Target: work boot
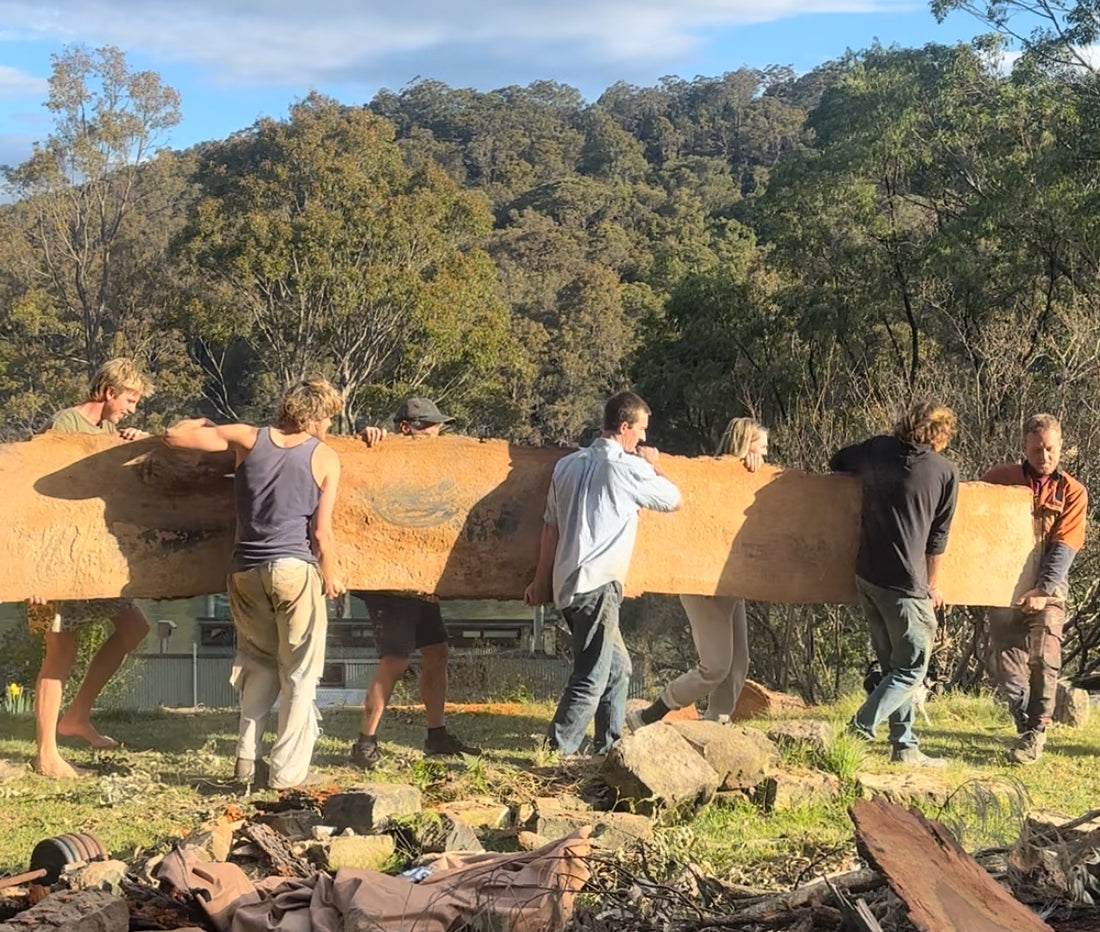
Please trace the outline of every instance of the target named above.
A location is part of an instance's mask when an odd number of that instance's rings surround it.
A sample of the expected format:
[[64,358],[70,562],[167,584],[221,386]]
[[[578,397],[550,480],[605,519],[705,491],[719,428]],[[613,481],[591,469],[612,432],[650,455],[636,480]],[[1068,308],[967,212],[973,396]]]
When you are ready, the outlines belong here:
[[353,765],[364,770],[373,770],[381,760],[382,754],[375,737],[360,736],[358,740],[353,743],[350,753],[350,760]]
[[942,758],[936,758],[926,755],[916,747],[906,747],[904,748],[894,748],[891,755],[891,761],[913,766],[931,768],[942,768],[947,766],[948,762]]
[[845,733],[849,736],[857,739],[862,742],[867,743],[874,741],[874,734],[867,731],[859,725],[854,717],[845,725]]
[[256,760],[237,758],[236,763],[236,778],[238,782],[257,789],[266,788],[270,780],[269,765],[262,759]]
[[428,734],[424,744],[424,753],[428,756],[452,756],[463,755],[478,756],[483,752],[480,748],[465,744],[462,740],[442,727],[428,729]]
[[1012,745],[1009,755],[1012,761],[1021,765],[1027,765],[1035,763],[1041,755],[1045,744],[1045,732],[1036,730],[1029,730],[1022,734]]

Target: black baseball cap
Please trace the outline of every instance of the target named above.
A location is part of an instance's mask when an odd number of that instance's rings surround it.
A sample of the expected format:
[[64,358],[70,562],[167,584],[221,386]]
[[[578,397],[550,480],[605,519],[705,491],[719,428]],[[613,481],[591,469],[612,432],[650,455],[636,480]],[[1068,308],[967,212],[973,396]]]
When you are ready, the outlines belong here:
[[434,402],[426,398],[412,397],[403,402],[393,417],[394,424],[399,424],[404,421],[432,424],[445,424],[454,421],[453,417],[443,414]]

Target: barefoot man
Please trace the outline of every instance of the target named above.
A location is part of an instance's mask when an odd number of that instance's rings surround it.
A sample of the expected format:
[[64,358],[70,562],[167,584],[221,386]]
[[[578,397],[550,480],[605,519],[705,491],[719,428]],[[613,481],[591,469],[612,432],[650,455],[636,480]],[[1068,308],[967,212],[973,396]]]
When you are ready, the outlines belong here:
[[[31,632],[44,634],[45,654],[36,685],[35,706],[37,748],[35,770],[54,778],[72,778],[81,774],[60,756],[57,741],[59,735],[81,739],[97,750],[117,747],[115,740],[99,733],[91,723],[90,714],[96,699],[128,654],[137,647],[150,629],[142,611],[127,599],[102,599],[48,603],[41,595],[29,598],[28,615]],[[152,385],[130,359],[118,358],[105,363],[94,377],[85,402],[55,414],[50,428],[58,432],[101,434],[129,441],[149,435],[134,428],[118,429],[118,421],[133,413],[143,396],[151,394]],[[84,625],[109,620],[115,629],[92,658],[79,690],[64,715],[60,715],[64,685],[71,672],[77,653],[77,630]]]

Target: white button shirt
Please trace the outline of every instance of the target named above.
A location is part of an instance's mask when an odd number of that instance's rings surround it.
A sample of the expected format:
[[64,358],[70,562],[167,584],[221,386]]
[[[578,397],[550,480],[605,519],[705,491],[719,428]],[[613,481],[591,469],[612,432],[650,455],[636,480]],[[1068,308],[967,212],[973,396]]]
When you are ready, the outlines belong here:
[[576,594],[594,590],[609,582],[625,580],[635,542],[639,509],[671,512],[679,506],[681,496],[677,487],[639,456],[626,453],[616,440],[600,437],[589,446],[565,457],[556,464],[547,497],[544,522],[558,528],[558,542],[554,561],[553,586],[555,605],[560,608],[567,607]]

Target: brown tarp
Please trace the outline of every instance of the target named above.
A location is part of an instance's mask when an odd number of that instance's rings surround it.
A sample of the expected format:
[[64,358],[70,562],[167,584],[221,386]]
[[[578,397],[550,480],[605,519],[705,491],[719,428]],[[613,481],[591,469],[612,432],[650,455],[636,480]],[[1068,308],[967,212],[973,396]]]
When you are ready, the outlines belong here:
[[501,932],[562,932],[572,915],[574,898],[591,875],[584,860],[591,851],[589,827],[530,852],[452,856],[421,882],[362,869],[341,868],[334,876],[320,872],[304,879],[269,878],[254,885],[236,864],[201,861],[193,851],[173,850],[159,865],[155,875],[164,885],[196,895],[220,932],[447,932],[472,925]]
[[[92,436],[47,434],[24,443],[0,445],[0,554],[0,601],[19,601],[34,593],[51,598],[131,597],[174,598],[222,591],[234,534],[230,456],[173,453],[156,438],[130,443]],[[352,438],[332,438],[344,468],[335,516],[346,580],[351,587],[432,593],[444,598],[520,598],[534,571],[546,491],[554,464],[566,451],[457,437],[421,438],[392,437],[373,450]],[[661,466],[684,492],[684,509],[672,515],[644,512],[626,589],[630,592],[727,594],[774,603],[853,602],[859,495],[855,479],[765,467],[752,475],[735,459],[664,457]],[[1007,605],[1019,589],[1035,549],[1028,489],[965,482],[941,572],[941,589],[950,604]]]

